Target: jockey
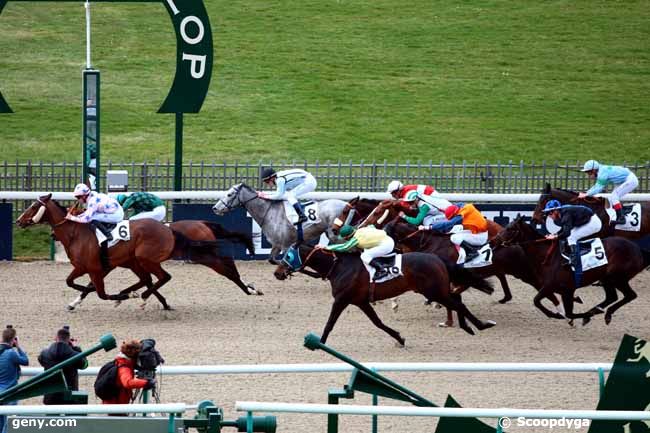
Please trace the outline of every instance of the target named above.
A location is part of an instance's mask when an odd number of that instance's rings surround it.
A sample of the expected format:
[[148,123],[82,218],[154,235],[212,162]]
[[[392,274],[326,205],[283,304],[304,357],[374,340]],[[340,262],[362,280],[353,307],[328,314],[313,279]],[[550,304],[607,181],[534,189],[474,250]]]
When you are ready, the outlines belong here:
[[133,214],[128,220],[135,220],[149,218],[162,222],[166,216],[166,209],[164,203],[160,198],[153,194],[145,192],[137,192],[128,196],[124,194],[120,194],[117,196],[117,200],[122,206],[125,213],[130,209],[133,209]]
[[620,200],[624,195],[634,190],[638,185],[638,179],[635,174],[625,167],[600,164],[594,160],[589,160],[584,165],[582,171],[588,173],[591,179],[596,179],[596,183],[585,193],[580,193],[578,198],[582,198],[595,195],[603,191],[608,184],[616,185],[610,195],[610,200],[613,208],[616,212],[617,219],[612,224],[625,224],[626,220],[623,214],[622,206]]
[[459,233],[455,233],[450,236],[450,240],[457,248],[464,247],[466,254],[465,262],[469,262],[479,255],[477,247],[485,245],[488,241],[488,229],[487,220],[473,204],[465,204],[461,206],[452,205],[445,209],[445,218],[454,225],[461,225],[466,229]]
[[307,171],[300,169],[290,169],[277,172],[272,168],[268,167],[262,171],[262,181],[268,185],[276,186],[276,192],[269,195],[259,192],[260,197],[271,200],[287,200],[297,212],[299,218],[297,224],[300,225],[307,220],[301,205],[298,199],[302,196],[315,190],[317,185],[316,179]]
[[582,270],[582,266],[579,249],[577,245],[580,240],[588,237],[600,231],[602,227],[602,222],[589,207],[577,205],[563,205],[557,200],[551,200],[546,203],[544,211],[552,218],[555,224],[562,228],[558,233],[545,235],[547,239],[566,239],[570,250],[570,257],[575,269],[576,288],[580,286],[580,282]]
[[381,265],[376,258],[389,254],[393,251],[395,244],[393,239],[384,231],[371,226],[364,227],[357,230],[350,225],[346,225],[341,228],[339,235],[347,241],[342,244],[329,245],[325,249],[330,251],[339,252],[346,252],[355,247],[365,250],[361,253],[360,258],[369,271],[371,266],[376,269],[373,281],[377,280],[386,276],[386,271],[382,271]]
[[438,193],[431,187],[433,192],[429,194],[419,192],[417,189],[409,190],[402,199],[402,203],[414,203],[418,209],[418,214],[414,217],[406,216],[403,211],[399,214],[404,220],[410,224],[417,226],[421,224],[428,225],[444,218],[444,210],[453,205],[448,200],[434,196]]
[[68,213],[65,218],[72,221],[80,223],[89,223],[92,227],[97,228],[104,234],[109,241],[113,239],[111,233],[111,228],[104,224],[116,224],[122,221],[124,216],[124,212],[117,200],[105,194],[93,191],[85,184],[81,183],[75,186],[73,194],[76,199],[81,203],[86,205],[86,210],[82,213],[76,216]]
[[434,187],[427,185],[415,184],[403,185],[399,180],[393,180],[388,184],[387,191],[395,200],[398,200],[400,205],[406,209],[410,208],[415,198],[405,199],[409,192],[415,191],[422,196],[433,196],[437,193]]

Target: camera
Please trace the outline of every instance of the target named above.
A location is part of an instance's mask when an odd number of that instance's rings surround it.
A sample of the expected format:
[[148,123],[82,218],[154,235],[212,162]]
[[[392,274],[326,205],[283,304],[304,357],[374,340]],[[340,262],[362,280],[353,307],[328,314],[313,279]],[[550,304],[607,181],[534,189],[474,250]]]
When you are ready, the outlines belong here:
[[135,367],[136,371],[136,376],[140,378],[153,379],[156,375],[156,370],[158,366],[164,363],[164,359],[155,348],[156,341],[152,339],[143,339],[141,341],[142,347],[137,359],[137,362]]

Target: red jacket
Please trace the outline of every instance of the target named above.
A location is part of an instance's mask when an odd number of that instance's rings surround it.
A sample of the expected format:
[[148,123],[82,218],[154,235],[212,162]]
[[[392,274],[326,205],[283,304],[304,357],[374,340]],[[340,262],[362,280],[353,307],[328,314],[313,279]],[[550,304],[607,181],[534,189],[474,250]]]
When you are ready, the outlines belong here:
[[149,382],[145,379],[134,378],[134,361],[120,354],[115,360],[118,367],[117,384],[120,389],[119,396],[115,399],[102,401],[102,404],[129,404],[132,396],[132,389],[144,388]]

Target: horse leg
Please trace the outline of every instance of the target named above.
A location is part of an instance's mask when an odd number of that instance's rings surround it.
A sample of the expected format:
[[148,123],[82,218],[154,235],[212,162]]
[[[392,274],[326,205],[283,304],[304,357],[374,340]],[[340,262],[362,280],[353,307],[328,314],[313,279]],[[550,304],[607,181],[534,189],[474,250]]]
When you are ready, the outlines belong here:
[[145,308],[147,300],[151,294],[154,294],[162,305],[164,310],[173,310],[167,303],[166,300],[158,291],[164,284],[171,280],[171,275],[164,270],[159,263],[154,263],[146,262],[141,264],[143,270],[154,275],[159,280],[146,290],[142,295],[142,300],[141,309]]
[[372,322],[375,326],[387,333],[396,340],[397,340],[400,346],[404,348],[405,341],[397,331],[389,327],[382,322],[375,311],[370,304],[366,302],[366,303],[357,306],[366,314],[366,315]]
[[97,293],[98,297],[103,300],[122,300],[127,299],[127,295],[107,295],[105,291],[104,279],[105,273],[101,272],[96,273],[92,272],[89,274],[91,281],[95,288]]
[[81,303],[89,293],[95,292],[95,288],[91,281],[87,286],[83,286],[79,284],[74,283],[75,279],[87,273],[77,268],[73,268],[72,272],[69,275],[66,279],[67,286],[72,288],[81,292],[81,294],[66,307],[68,311],[71,311],[81,304]]
[[607,310],[605,314],[605,323],[610,324],[612,317],[613,313],[626,304],[637,298],[637,294],[631,288],[628,281],[625,281],[618,286],[618,289],[622,292],[623,296],[621,300],[610,306]]
[[449,298],[444,300],[440,300],[440,304],[446,307],[449,312],[453,309],[457,311],[459,327],[466,332],[471,335],[475,335],[474,331],[467,323],[465,316],[459,307],[462,303],[461,298],[459,294],[450,294]]
[[[134,274],[139,277],[139,281],[136,283],[119,292],[119,295],[124,295],[130,297],[138,297],[137,293],[131,294],[132,293],[143,287],[151,288],[153,284],[152,280],[151,275],[135,265],[131,269]],[[115,302],[115,307],[119,306],[122,302],[119,300]],[[157,293],[153,294],[160,300]]]
[[[489,320],[485,322],[480,320],[470,312],[468,308],[463,304],[459,294],[455,292],[451,297],[448,302],[447,306],[457,311],[459,318],[459,327],[465,316],[478,330],[484,330],[492,327],[496,325],[496,322]],[[464,316],[461,320],[461,315]]]
[[505,274],[501,273],[497,273],[496,276],[500,283],[502,287],[504,293],[504,297],[498,301],[499,303],[504,304],[512,300],[512,296]]
[[243,282],[237,269],[233,258],[229,257],[216,257],[209,261],[201,261],[199,263],[212,269],[216,272],[224,276],[235,283],[246,295],[263,295],[263,291],[257,290],[251,283],[247,284]]
[[569,324],[573,327],[573,320],[579,318],[583,318],[583,323],[588,322],[593,314],[589,312],[583,313],[574,313],[573,309],[574,305],[574,297],[575,289],[565,289],[562,293],[562,298],[567,318],[570,319]]
[[329,317],[321,337],[321,343],[325,343],[336,322],[349,303],[340,299],[335,299],[332,305]]
[[549,310],[542,304],[541,299],[548,298],[552,300],[555,298],[554,293],[548,289],[544,286],[537,294],[534,298],[533,302],[536,307],[545,314],[549,318],[561,319],[565,319],[565,316],[557,312],[553,312]]
[[[603,288],[605,292],[605,300],[588,311],[592,316],[605,313],[605,308],[618,300],[617,292],[615,287],[608,282],[603,284]],[[586,325],[590,320],[590,318],[583,318],[583,325]]]

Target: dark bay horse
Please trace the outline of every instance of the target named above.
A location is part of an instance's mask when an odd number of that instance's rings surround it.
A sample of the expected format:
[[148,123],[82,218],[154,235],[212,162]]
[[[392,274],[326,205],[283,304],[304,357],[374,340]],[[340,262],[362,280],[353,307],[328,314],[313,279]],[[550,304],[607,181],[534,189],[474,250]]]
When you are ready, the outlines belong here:
[[641,214],[637,219],[641,229],[637,232],[624,230],[612,230],[610,224],[610,218],[606,210],[607,202],[605,198],[599,197],[591,197],[579,198],[578,193],[573,191],[555,188],[551,188],[551,186],[548,182],[542,191],[532,217],[533,221],[541,224],[545,224],[545,217],[542,212],[547,202],[552,199],[558,200],[563,204],[568,204],[583,205],[591,208],[600,219],[602,223],[602,230],[593,236],[599,237],[605,237],[613,235],[623,237],[629,239],[638,239],[650,234],[650,203],[645,202],[641,203]]
[[[158,298],[166,309],[171,309],[158,290],[172,278],[159,264],[173,257],[184,256],[199,260],[215,254],[217,245],[213,243],[194,244],[183,235],[154,220],[146,219],[130,222],[130,240],[121,242],[110,248],[108,258],[111,269],[103,269],[100,258],[100,249],[95,235],[88,225],[75,223],[65,219],[68,210],[60,205],[49,194],[39,198],[17,219],[17,224],[22,228],[41,223],[48,223],[52,228],[53,234],[63,245],[74,268],[66,280],[68,286],[82,292],[95,291],[101,299],[121,301],[128,298],[128,292],[141,282],[115,295],[107,295],[105,291],[104,278],[114,267],[125,267],[131,269],[147,287],[141,298],[145,301],[152,293]],[[87,273],[90,277],[92,288],[76,284],[75,279]],[[152,274],[159,280],[154,283],[151,278]]]
[[[495,238],[494,242],[505,246],[519,244],[525,251],[541,284],[541,289],[534,299],[534,305],[549,317],[563,319],[562,315],[550,311],[541,304],[541,300],[555,292],[561,294],[567,319],[583,318],[583,324],[587,323],[593,315],[603,313],[606,307],[605,322],[610,323],[614,312],[637,297],[629,284],[630,280],[650,264],[650,252],[642,249],[636,242],[620,237],[613,237],[602,239],[608,261],[606,265],[584,271],[582,281],[585,286],[600,280],[604,287],[606,299],[586,313],[573,313],[574,294],[576,289],[572,271],[560,253],[557,240],[547,240],[530,225],[524,222],[521,216],[510,224]],[[623,294],[623,298],[618,300],[616,288]]]
[[385,325],[380,319],[371,305],[372,301],[392,298],[411,290],[421,294],[430,302],[437,302],[458,312],[460,328],[473,335],[475,331],[466,323],[465,317],[480,331],[496,325],[491,321],[483,322],[474,316],[461,301],[459,296],[450,292],[450,281],[466,285],[470,285],[488,293],[493,291],[492,287],[483,279],[472,274],[463,268],[447,262],[435,255],[423,253],[405,253],[402,258],[402,267],[403,275],[382,283],[372,284],[369,280],[369,275],[358,254],[336,254],[320,248],[315,248],[302,244],[287,251],[283,260],[273,273],[277,279],[283,280],[296,271],[305,271],[305,267],[311,267],[316,273],[307,271],[308,275],[328,279],[331,285],[334,302],[320,342],[325,343],[337,320],[348,305],[354,305],[362,310],[375,326],[387,333],[403,346],[405,341],[397,331]]

